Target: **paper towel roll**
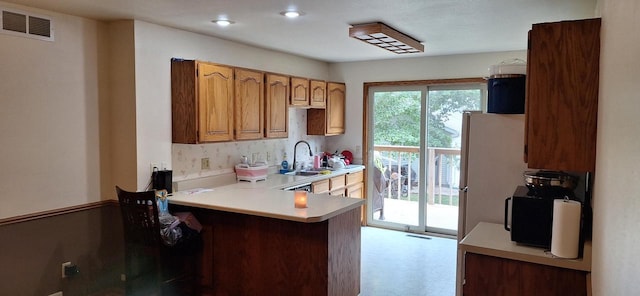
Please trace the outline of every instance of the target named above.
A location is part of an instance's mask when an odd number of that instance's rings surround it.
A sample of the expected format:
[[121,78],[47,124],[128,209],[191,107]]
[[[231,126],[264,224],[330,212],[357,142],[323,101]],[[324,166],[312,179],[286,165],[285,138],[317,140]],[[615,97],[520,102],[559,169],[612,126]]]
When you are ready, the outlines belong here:
[[581,208],[581,203],[576,201],[558,199],[554,201],[552,230],[551,251],[552,254],[558,257],[565,258],[577,258],[579,253],[579,238],[580,230]]

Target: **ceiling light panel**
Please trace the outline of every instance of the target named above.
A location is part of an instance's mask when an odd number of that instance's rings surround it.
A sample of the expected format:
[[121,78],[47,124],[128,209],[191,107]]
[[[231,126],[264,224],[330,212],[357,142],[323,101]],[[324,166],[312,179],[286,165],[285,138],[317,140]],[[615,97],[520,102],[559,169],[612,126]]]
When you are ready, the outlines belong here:
[[375,22],[377,23],[372,23],[353,25],[349,30],[349,36],[398,54],[413,53],[424,52],[424,46],[418,41],[407,35],[392,28],[381,22]]

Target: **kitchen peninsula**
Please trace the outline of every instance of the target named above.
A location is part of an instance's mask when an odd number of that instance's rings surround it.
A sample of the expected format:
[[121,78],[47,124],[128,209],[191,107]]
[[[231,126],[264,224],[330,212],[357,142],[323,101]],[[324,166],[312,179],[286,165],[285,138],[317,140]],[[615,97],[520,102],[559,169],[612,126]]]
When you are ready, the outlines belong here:
[[204,247],[202,273],[202,287],[215,295],[358,295],[360,291],[360,231],[362,199],[331,196],[327,194],[309,194],[307,208],[294,208],[294,192],[281,189],[306,182],[362,171],[365,167],[359,166],[349,170],[335,171],[329,175],[301,176],[269,175],[266,181],[234,183],[230,185],[208,189],[183,190],[170,197],[171,209],[191,211],[203,225]]

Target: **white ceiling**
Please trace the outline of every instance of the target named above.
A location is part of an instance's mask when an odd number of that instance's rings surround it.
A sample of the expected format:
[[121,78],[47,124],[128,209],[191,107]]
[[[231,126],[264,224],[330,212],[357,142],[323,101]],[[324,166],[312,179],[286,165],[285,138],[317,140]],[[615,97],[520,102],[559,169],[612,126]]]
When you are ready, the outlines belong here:
[[[596,0],[56,0],[4,0],[4,1],[58,12],[101,20],[136,19],[204,34],[251,45],[285,52],[329,62],[339,62],[500,51],[521,50],[526,49],[528,31],[534,23],[594,17]],[[425,47],[425,53],[398,55],[347,36],[350,25],[377,21],[382,22],[422,42]],[[291,8],[302,10],[306,14],[296,19],[288,19],[278,13]],[[211,20],[226,16],[236,24],[224,28],[213,25]]]

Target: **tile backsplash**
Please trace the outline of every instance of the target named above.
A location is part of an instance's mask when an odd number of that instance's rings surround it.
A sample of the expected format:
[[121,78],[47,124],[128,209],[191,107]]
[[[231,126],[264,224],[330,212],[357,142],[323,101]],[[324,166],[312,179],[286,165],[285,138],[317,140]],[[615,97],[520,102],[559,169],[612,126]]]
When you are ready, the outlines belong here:
[[[172,163],[173,177],[174,181],[186,180],[235,172],[233,167],[241,161],[242,156],[247,156],[249,161],[256,161],[261,160],[266,161],[271,166],[277,166],[282,162],[285,152],[290,166],[293,160],[294,146],[297,141],[302,140],[309,142],[313,153],[325,151],[325,136],[306,136],[306,110],[302,109],[289,108],[289,137],[285,139],[268,139],[201,144],[172,144]],[[306,145],[298,145],[297,154],[297,161],[311,161],[307,150]],[[201,170],[201,158],[209,158],[210,170]]]

